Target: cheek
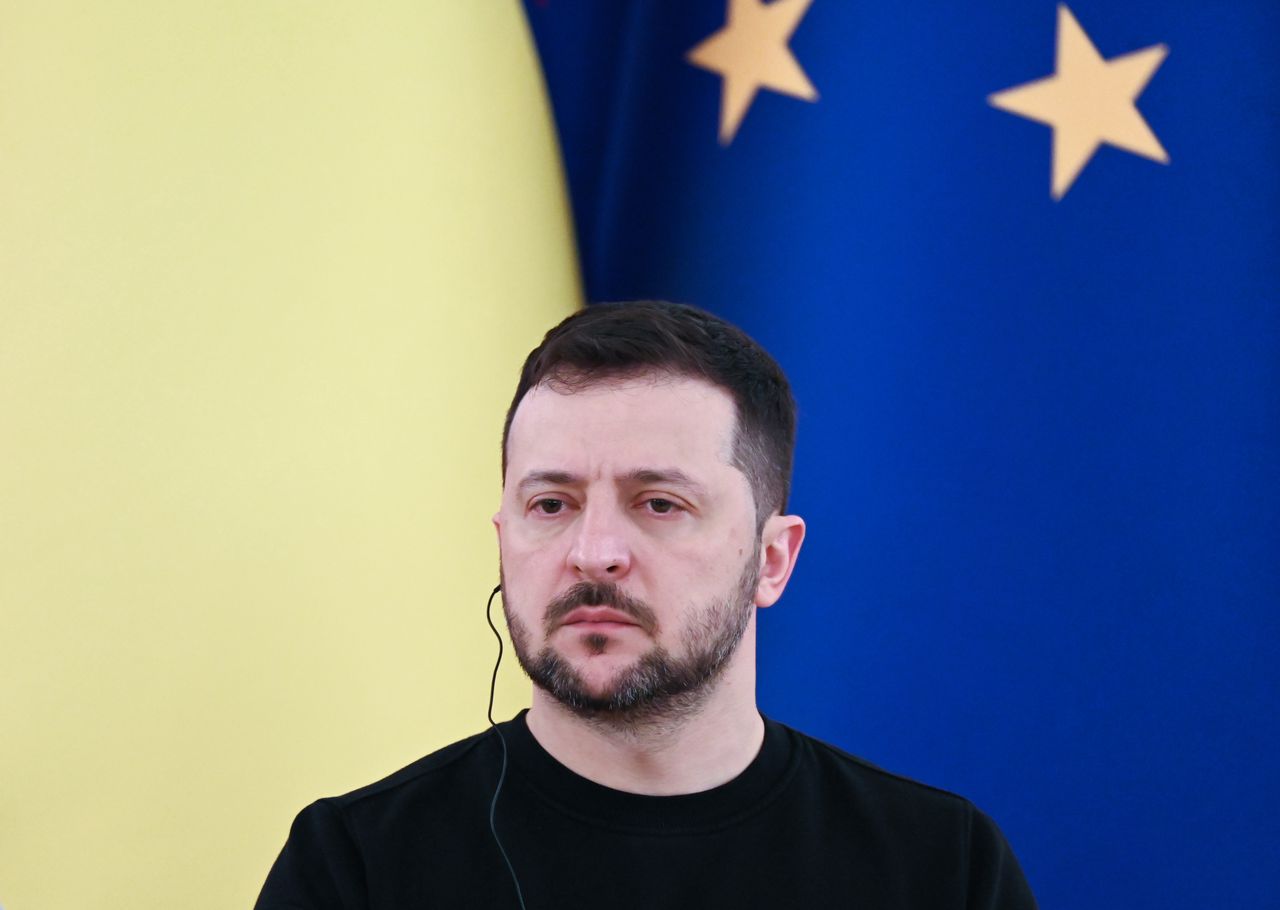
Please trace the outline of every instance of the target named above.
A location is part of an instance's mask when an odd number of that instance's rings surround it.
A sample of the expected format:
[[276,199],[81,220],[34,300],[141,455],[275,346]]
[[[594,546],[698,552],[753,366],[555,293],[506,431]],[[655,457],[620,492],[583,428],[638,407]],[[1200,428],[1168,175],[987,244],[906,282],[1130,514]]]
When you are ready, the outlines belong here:
[[698,604],[712,596],[718,595],[739,576],[745,555],[740,546],[729,546],[719,543],[715,546],[692,548],[686,546],[653,553],[643,560],[647,567],[645,574],[653,590],[678,601],[689,600]]
[[521,615],[528,618],[532,610],[541,610],[554,596],[564,571],[565,560],[556,545],[548,546],[545,542],[523,539],[521,535],[503,533],[499,539],[503,579],[519,606]]
[[748,532],[743,527],[732,530],[726,538],[726,542],[704,568],[708,578],[715,578],[715,591],[722,593],[737,585],[742,575],[748,559],[752,556],[755,541],[747,536]]
[[546,547],[545,530],[528,520],[516,510],[503,509],[503,517],[498,536],[499,544],[504,560],[511,561],[524,558],[531,552]]
[[528,538],[518,535],[508,535],[500,540],[500,553],[505,570],[509,574],[517,574],[522,578],[531,579],[555,574],[563,564],[564,556],[556,542]]
[[503,586],[504,610],[511,621],[508,625],[511,635],[520,639],[517,645],[524,650],[538,646],[542,639],[542,622],[546,604],[549,600],[544,589],[519,571],[504,563],[503,570]]
[[527,557],[551,560],[562,554],[562,550],[568,537],[564,523],[555,521],[535,520],[521,514],[505,514],[499,536],[499,543],[505,558],[512,559]]

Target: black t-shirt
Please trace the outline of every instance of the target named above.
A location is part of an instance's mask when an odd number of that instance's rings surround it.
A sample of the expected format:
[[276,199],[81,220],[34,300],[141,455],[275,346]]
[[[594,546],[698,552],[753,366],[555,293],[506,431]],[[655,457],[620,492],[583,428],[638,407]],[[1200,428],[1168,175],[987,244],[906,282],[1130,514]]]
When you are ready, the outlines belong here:
[[[993,822],[962,798],[885,772],[843,751],[767,719],[761,752],[741,774],[722,786],[694,794],[658,797],[614,791],[577,775],[552,758],[529,732],[523,713],[501,725],[510,756],[495,816],[496,828],[518,878],[527,910],[756,907],[803,908],[1027,910],[1036,904],[1013,854]],[[512,879],[490,829],[489,812],[502,765],[502,745],[492,729],[437,751],[377,783],[340,797],[318,800],[300,813],[259,897],[257,909],[297,908],[308,910],[412,910],[416,908],[515,908],[520,906]]]

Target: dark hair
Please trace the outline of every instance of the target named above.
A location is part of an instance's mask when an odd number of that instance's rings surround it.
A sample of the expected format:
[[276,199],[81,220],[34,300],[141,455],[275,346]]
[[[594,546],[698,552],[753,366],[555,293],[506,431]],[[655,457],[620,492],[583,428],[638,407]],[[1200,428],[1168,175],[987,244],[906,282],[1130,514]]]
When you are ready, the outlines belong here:
[[572,315],[550,330],[526,359],[504,424],[502,462],[504,477],[507,465],[507,443],[513,418],[522,399],[531,389],[548,382],[572,391],[604,381],[656,372],[701,378],[729,392],[735,402],[736,418],[732,463],[744,473],[753,491],[758,524],[775,511],[784,512],[788,497],[795,439],[796,408],[785,374],[765,350],[740,329],[707,312],[691,306],[654,301],[592,305]]

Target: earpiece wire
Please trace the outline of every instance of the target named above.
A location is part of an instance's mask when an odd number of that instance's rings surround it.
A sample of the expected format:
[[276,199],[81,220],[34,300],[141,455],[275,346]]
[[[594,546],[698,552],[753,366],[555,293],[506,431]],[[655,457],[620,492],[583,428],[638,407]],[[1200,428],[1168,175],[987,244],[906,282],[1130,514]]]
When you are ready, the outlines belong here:
[[498,736],[502,749],[502,763],[499,777],[490,806],[489,821],[491,832],[511,876],[521,910],[527,910],[519,881],[513,866],[497,832],[495,820],[497,802],[503,786],[507,770],[508,752],[504,736],[494,720],[493,713],[497,676],[503,654],[503,643],[502,638],[491,617],[491,608],[494,597],[501,591],[501,584],[493,589],[486,605],[486,619],[498,642],[498,655],[492,675],[487,715],[491,727]]

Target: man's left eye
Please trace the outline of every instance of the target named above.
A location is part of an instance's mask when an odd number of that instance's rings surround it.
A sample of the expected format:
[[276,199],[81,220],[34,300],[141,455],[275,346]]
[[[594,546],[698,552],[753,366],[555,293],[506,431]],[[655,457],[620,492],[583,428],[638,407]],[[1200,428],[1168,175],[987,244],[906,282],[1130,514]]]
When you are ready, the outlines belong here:
[[651,498],[644,501],[655,514],[667,514],[679,510],[679,506],[673,501],[661,498]]

